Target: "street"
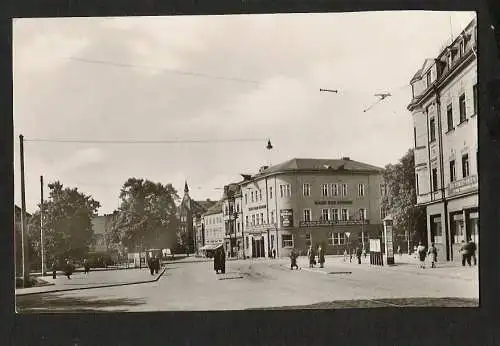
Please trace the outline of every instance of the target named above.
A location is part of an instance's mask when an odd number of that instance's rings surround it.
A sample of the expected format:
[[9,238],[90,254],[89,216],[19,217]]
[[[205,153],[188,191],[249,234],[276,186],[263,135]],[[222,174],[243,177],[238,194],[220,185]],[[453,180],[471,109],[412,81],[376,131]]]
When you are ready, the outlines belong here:
[[[313,304],[317,307],[393,307],[412,306],[411,300],[393,300],[409,298],[464,298],[453,301],[449,299],[426,300],[427,306],[477,306],[479,287],[476,267],[450,267],[418,269],[409,257],[401,266],[387,267],[370,266],[364,259],[362,264],[345,262],[339,257],[328,258],[324,269],[308,269],[303,256],[299,261],[300,270],[289,270],[289,259],[251,259],[226,262],[226,274],[215,275],[212,262],[168,262],[166,272],[156,281],[142,284],[20,296],[16,296],[18,311],[20,312],[145,311],[233,310],[309,306]],[[356,300],[359,304],[345,302]],[[143,278],[144,273],[136,271]],[[343,303],[329,304],[334,301]]]

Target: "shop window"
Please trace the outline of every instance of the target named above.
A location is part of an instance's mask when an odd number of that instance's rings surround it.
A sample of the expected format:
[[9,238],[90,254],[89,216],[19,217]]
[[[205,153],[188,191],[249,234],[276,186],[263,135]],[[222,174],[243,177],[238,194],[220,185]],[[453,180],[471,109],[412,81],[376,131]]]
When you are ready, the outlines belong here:
[[293,247],[293,235],[287,235],[283,234],[282,237],[282,247]]
[[430,217],[431,225],[431,242],[433,242],[437,244],[443,244],[444,240],[442,232],[441,215],[435,215]]
[[459,244],[463,241],[466,241],[465,229],[464,224],[463,215],[462,213],[458,213],[456,214],[452,214],[451,220],[451,224],[452,238],[454,244]]

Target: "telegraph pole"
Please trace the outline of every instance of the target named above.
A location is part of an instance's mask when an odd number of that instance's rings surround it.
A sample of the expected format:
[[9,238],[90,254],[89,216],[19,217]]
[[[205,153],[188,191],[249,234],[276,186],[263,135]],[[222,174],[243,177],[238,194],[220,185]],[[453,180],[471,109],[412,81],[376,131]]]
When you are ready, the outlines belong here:
[[30,272],[29,267],[28,250],[28,238],[26,233],[27,227],[26,212],[25,189],[24,157],[24,139],[23,135],[19,135],[20,143],[20,162],[21,184],[21,229],[22,251],[22,265],[23,283],[23,287],[27,286],[29,282],[29,276]]
[[41,258],[41,262],[42,276],[45,276],[46,274],[45,256],[43,231],[44,225],[43,219],[44,213],[44,208],[43,210],[44,202],[43,192],[44,192],[43,176],[40,176],[41,192],[40,216],[40,236]]

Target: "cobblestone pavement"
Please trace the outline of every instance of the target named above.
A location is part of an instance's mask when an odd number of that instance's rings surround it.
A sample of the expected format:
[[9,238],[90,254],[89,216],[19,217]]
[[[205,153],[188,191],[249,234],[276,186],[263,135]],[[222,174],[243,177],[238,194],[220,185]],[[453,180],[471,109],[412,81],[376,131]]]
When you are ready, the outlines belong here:
[[[271,308],[325,308],[395,306],[414,306],[418,300],[403,300],[410,298],[419,298],[418,301],[425,306],[466,306],[477,305],[479,286],[478,280],[470,279],[477,275],[477,268],[449,267],[446,272],[469,272],[471,278],[449,275],[440,275],[437,270],[425,269],[419,270],[429,274],[421,274],[414,264],[380,268],[366,264],[346,263],[339,257],[327,258],[326,269],[317,269],[290,270],[288,259],[254,259],[231,261],[227,262],[226,276],[232,279],[226,280],[213,272],[213,262],[168,263],[166,272],[158,281],[146,284],[42,294],[33,296],[18,296],[17,301],[19,311],[40,312],[73,312],[90,311],[94,312],[117,311],[154,311],[233,310]],[[299,266],[304,267],[306,258],[299,258]],[[389,303],[395,299],[403,299],[396,303]]]

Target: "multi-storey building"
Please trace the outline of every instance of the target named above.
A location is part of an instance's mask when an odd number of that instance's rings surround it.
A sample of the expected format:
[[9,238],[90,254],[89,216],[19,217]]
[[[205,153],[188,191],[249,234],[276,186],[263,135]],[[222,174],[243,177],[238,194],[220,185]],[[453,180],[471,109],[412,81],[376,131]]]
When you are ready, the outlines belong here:
[[203,214],[201,218],[203,234],[204,243],[200,248],[207,245],[211,245],[224,244],[225,234],[225,227],[222,209],[223,201],[218,201],[208,210]]
[[478,171],[477,120],[478,116],[476,43],[477,39],[476,20],[472,20],[459,36],[434,59],[427,59],[421,68],[410,81],[413,95],[408,109],[412,114],[414,128],[415,164],[417,205],[426,206],[428,238],[427,242],[434,242],[443,259],[458,260],[461,242],[471,239],[478,244],[479,225],[478,200]]
[[202,201],[195,201],[190,197],[188,185],[186,180],[184,190],[184,195],[182,200],[178,209],[178,215],[180,224],[177,237],[183,240],[184,244],[177,244],[183,247],[175,250],[180,251],[185,251],[189,254],[195,252],[199,247],[197,243],[197,239],[195,225],[200,222],[198,221],[202,214],[210,208],[215,202],[210,200]]
[[225,249],[229,257],[242,257],[243,253],[243,241],[242,234],[243,236],[242,203],[241,187],[239,183],[235,183],[224,186],[224,192],[222,202],[222,207],[225,230]]
[[380,206],[381,202],[382,168],[344,158],[337,160],[313,159],[292,159],[274,166],[261,168],[258,174],[251,176],[244,176],[245,180],[241,184],[245,255],[252,257],[267,257],[274,249],[278,257],[288,256],[293,248],[304,253],[310,245],[316,246],[321,245],[327,254],[341,254],[346,249],[364,245],[367,250],[369,236],[380,238],[382,227]]
[[93,235],[92,244],[89,250],[93,252],[108,252],[108,238],[111,228],[113,218],[113,214],[105,214],[103,215],[98,215],[93,217],[91,221],[92,225]]

